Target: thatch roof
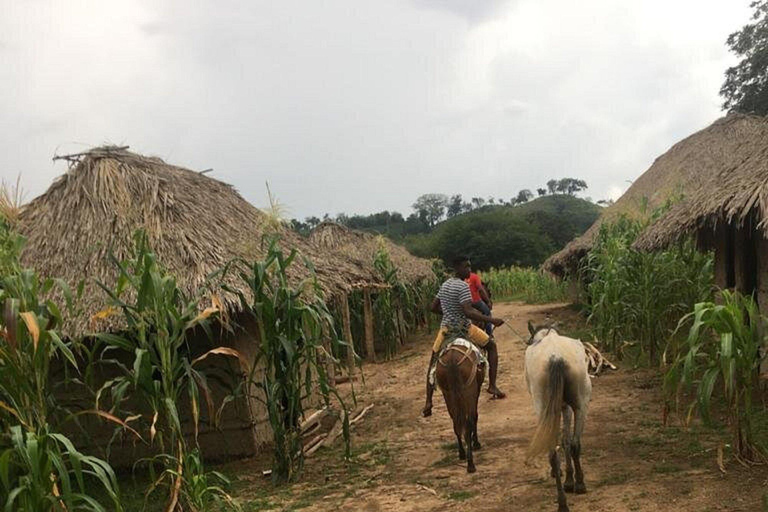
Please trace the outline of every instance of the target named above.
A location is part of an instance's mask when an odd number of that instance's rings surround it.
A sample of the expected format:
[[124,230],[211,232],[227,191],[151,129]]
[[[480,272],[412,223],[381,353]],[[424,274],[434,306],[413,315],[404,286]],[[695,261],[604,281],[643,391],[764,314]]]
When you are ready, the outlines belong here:
[[[120,260],[131,253],[135,229],[144,228],[160,263],[175,277],[182,290],[190,294],[206,282],[206,276],[237,258],[252,260],[263,257],[262,235],[270,228],[269,217],[242,198],[233,187],[200,173],[165,163],[158,158],[141,156],[123,148],[101,147],[71,158],[70,170],[55,181],[47,191],[25,206],[19,218],[18,230],[28,239],[20,257],[23,265],[34,267],[42,276],[62,278],[74,287],[81,279],[87,278],[81,313],[68,321],[64,328],[65,335],[80,334],[95,326],[90,321],[93,315],[104,308],[107,296],[95,283],[95,279],[110,285],[115,281],[115,267],[107,260],[110,251]],[[350,274],[339,272],[333,257],[291,231],[278,228],[281,233],[281,245],[286,251],[295,247],[314,262],[322,288],[331,292],[348,289],[354,284],[372,279],[370,275],[352,270]],[[216,289],[227,309],[237,308],[239,304],[235,296]],[[296,282],[308,275],[304,266],[296,264],[291,267],[291,278]],[[225,280],[228,286],[247,293],[245,285],[233,273]],[[121,326],[116,318],[98,324],[98,328],[117,328]]]
[[423,279],[430,279],[434,277],[432,261],[414,256],[403,247],[380,235],[351,229],[333,222],[323,222],[310,233],[310,240],[321,248],[331,251],[336,254],[342,254],[354,261],[361,271],[373,272],[380,279],[374,268],[373,264],[377,251],[382,247],[387,251],[392,262],[397,268],[400,279],[409,282],[416,282]]
[[749,219],[754,220],[755,229],[762,230],[764,236],[768,239],[768,117],[739,115],[720,120],[719,140],[708,140],[707,146],[701,148],[705,155],[700,158],[703,170],[700,187],[671,208],[666,214],[642,233],[635,243],[635,247],[642,250],[651,250],[665,247],[696,231],[706,229],[713,230],[718,223],[741,225]]
[[743,160],[750,158],[761,136],[765,141],[765,122],[763,118],[737,114],[732,114],[718,120],[708,127],[682,140],[654,161],[651,167],[635,181],[616,203],[605,209],[598,220],[581,236],[573,240],[563,249],[545,261],[544,268],[558,275],[562,275],[577,268],[579,261],[590,249],[602,223],[614,220],[624,213],[631,217],[649,213],[673,196],[692,197],[708,179],[741,165]]

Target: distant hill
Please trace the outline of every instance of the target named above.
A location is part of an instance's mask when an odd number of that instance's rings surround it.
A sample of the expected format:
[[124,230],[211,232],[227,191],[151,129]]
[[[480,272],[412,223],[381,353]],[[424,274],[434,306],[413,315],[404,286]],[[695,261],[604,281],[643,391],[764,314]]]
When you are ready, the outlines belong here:
[[583,199],[568,195],[558,195],[540,197],[518,206],[488,206],[453,217],[438,224],[431,233],[412,235],[405,237],[405,245],[415,255],[425,257],[437,257],[448,260],[458,253],[470,255],[474,268],[481,269],[511,265],[538,266],[551,254],[559,250],[572,239],[587,230],[600,215],[601,207]]

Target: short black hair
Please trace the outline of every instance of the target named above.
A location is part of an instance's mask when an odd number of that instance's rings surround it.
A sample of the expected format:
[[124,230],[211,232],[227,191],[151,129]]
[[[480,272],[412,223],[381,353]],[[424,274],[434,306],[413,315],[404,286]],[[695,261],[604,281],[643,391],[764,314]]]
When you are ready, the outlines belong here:
[[460,256],[455,256],[451,259],[451,263],[452,267],[456,268],[457,267],[466,261],[469,261],[469,257],[465,255],[458,255]]

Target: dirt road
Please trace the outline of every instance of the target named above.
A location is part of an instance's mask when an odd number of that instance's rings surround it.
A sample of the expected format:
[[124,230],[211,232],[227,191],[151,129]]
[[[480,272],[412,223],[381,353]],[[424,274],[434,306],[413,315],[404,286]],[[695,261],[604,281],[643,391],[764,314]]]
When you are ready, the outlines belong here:
[[[451,423],[441,396],[437,391],[433,417],[422,418],[424,374],[432,337],[425,336],[407,345],[393,361],[365,366],[366,386],[357,393],[361,404],[375,403],[373,411],[353,430],[354,458],[345,464],[338,449],[308,460],[302,483],[273,490],[259,474],[269,461],[256,460],[232,464],[227,471],[240,475],[236,494],[246,503],[245,510],[370,511],[556,511],[554,482],[550,477],[546,456],[526,466],[523,454],[534,428],[533,412],[522,374],[525,345],[507,328],[497,330],[500,353],[500,386],[509,396],[503,400],[493,400],[484,392],[480,402],[479,437],[484,449],[475,453],[476,474],[467,474],[465,464],[458,460]],[[728,437],[702,428],[685,429],[673,418],[663,427],[659,376],[655,372],[621,367],[620,371],[595,378],[592,401],[581,452],[588,494],[568,497],[571,511],[760,511],[768,477],[766,467],[746,469],[726,458],[726,474],[721,473],[716,462],[717,446]],[[497,305],[494,314],[509,319],[515,330],[524,334],[526,320],[543,320],[547,314],[564,322],[564,334],[579,328],[580,322],[575,313],[563,305],[531,306],[508,302]]]

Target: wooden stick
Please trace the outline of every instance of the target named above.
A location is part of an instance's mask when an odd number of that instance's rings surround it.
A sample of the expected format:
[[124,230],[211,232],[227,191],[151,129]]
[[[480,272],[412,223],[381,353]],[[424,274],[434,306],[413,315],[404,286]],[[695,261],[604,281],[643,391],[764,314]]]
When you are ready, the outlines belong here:
[[375,361],[374,334],[374,322],[371,297],[371,292],[369,288],[364,288],[364,317],[365,331],[366,353],[366,359],[373,362]]
[[350,379],[354,375],[356,360],[355,362],[354,343],[351,330],[351,326],[349,305],[348,294],[344,293],[341,299],[342,318],[344,339],[348,343],[347,352],[347,371]]
[[360,414],[350,421],[350,426],[351,426],[362,420],[365,415],[374,407],[373,403],[363,409]]

